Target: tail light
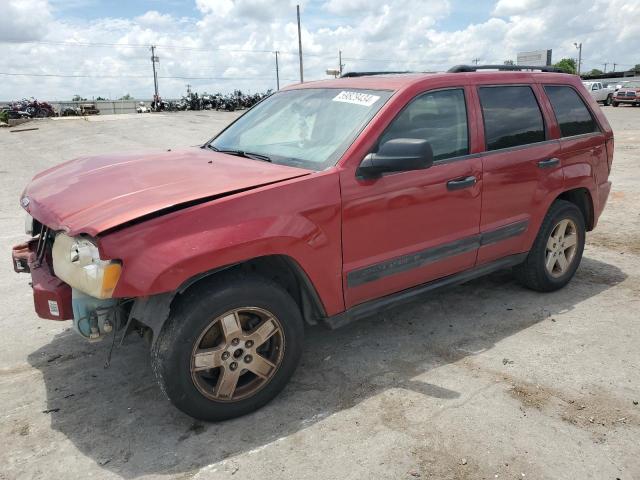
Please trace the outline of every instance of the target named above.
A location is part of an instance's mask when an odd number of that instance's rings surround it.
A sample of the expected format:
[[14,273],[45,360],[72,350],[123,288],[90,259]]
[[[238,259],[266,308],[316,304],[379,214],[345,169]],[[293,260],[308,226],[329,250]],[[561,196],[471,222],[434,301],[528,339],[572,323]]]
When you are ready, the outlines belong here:
[[607,159],[609,174],[611,171],[612,163],[613,159],[614,147],[614,138],[612,137],[608,139],[606,143]]

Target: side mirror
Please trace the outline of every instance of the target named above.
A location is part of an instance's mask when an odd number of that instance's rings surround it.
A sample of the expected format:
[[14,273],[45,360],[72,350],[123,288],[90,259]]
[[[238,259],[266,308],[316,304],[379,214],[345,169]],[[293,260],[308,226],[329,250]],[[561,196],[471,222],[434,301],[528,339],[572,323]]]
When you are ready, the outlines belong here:
[[368,154],[363,160],[356,172],[357,176],[364,178],[376,178],[387,172],[398,172],[425,169],[431,167],[433,163],[433,154],[431,146],[429,142],[423,139],[407,138],[396,138],[383,143],[379,148],[378,152]]

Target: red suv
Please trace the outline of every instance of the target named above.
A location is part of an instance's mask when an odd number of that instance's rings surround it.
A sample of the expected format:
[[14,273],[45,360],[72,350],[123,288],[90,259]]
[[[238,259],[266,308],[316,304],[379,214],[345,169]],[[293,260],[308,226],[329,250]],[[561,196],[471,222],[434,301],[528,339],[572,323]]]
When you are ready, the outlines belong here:
[[555,291],[568,283],[581,262],[586,232],[594,228],[608,198],[614,142],[608,122],[577,76],[545,71],[488,71],[464,66],[439,74],[357,75],[291,86],[265,99],[200,148],[149,154],[106,155],[79,158],[38,174],[26,188],[20,202],[28,213],[29,241],[13,249],[15,271],[31,272],[36,313],[46,319],[73,319],[74,328],[89,340],[137,331],[149,337],[153,369],[164,393],[179,409],[199,419],[218,420],[245,414],[267,403],[286,385],[302,354],[305,324],[322,323],[334,328],[429,291],[511,266],[523,285],[541,292]]

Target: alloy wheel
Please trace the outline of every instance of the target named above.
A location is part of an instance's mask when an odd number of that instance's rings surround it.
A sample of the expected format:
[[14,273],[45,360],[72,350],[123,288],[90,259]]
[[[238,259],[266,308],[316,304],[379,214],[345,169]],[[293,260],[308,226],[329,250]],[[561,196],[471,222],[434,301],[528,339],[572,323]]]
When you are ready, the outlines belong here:
[[202,332],[194,345],[191,357],[191,374],[194,384],[201,394],[213,401],[236,401],[252,396],[269,382],[282,362],[285,346],[283,330],[279,320],[271,313],[263,309],[255,307],[242,307],[227,312],[214,319]]
[[545,256],[545,266],[547,271],[552,277],[557,278],[565,274],[571,267],[577,251],[578,232],[577,227],[573,220],[567,219],[563,219],[554,227],[547,242]]

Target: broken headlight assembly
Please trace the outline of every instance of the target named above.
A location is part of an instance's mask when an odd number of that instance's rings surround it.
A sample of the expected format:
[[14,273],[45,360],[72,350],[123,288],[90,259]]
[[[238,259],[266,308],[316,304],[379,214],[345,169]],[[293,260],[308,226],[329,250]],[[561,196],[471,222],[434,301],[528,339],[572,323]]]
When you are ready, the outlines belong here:
[[100,258],[98,248],[94,242],[84,237],[72,237],[60,232],[56,237],[53,246],[52,252],[53,268],[55,275],[73,288],[85,294],[98,299],[107,299],[111,297],[121,274],[121,262],[117,260],[104,260]]

